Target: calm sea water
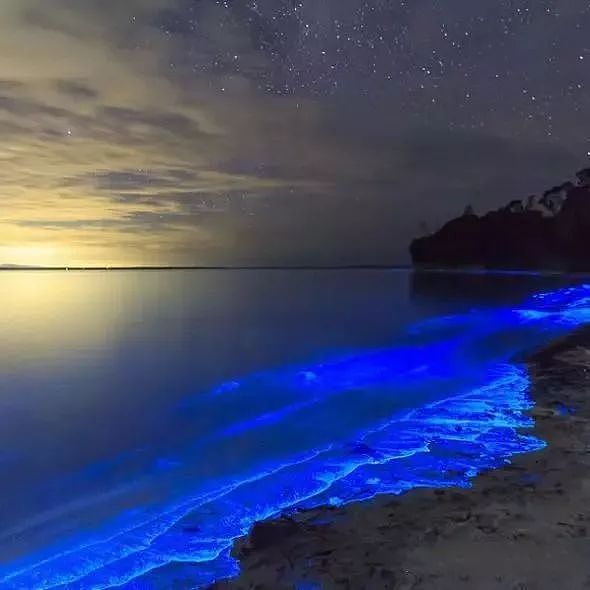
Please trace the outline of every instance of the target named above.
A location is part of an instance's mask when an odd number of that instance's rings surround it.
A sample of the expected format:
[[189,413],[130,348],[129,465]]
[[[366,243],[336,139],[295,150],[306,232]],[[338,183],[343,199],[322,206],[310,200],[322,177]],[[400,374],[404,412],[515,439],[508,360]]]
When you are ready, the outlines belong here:
[[349,271],[248,271],[0,272],[0,587],[5,589],[196,588],[237,571],[227,552],[234,538],[246,532],[254,521],[292,508],[350,501],[425,485],[466,485],[479,470],[500,464],[516,452],[535,450],[544,445],[530,434],[528,377],[517,357],[586,322],[589,297],[581,279],[518,275],[472,275],[357,270]]

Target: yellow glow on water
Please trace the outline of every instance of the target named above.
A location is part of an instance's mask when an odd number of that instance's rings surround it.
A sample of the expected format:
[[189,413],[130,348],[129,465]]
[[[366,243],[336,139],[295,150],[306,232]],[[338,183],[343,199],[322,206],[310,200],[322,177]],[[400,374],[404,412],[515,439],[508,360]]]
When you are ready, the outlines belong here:
[[75,362],[99,358],[104,354],[112,354],[113,347],[123,338],[134,338],[162,307],[162,302],[166,302],[167,308],[179,313],[186,306],[192,305],[198,300],[207,301],[207,281],[191,281],[191,291],[179,287],[183,274],[164,275],[160,272],[89,270],[6,270],[0,272],[0,372],[9,372],[22,366],[33,367],[69,359]]
[[7,271],[0,273],[0,292],[2,301],[0,353],[2,357],[0,364],[8,363],[14,366],[39,361],[48,361],[70,351],[80,355],[96,353],[109,346],[120,332],[130,301],[130,290],[125,288],[128,282],[123,275],[116,277],[107,272]]

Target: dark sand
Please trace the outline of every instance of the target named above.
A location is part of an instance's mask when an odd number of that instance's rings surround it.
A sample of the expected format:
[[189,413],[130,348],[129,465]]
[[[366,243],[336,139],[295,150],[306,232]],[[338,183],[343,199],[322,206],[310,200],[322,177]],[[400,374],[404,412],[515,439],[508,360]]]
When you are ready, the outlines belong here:
[[549,443],[548,448],[540,452],[515,457],[511,465],[478,476],[472,489],[416,490],[399,497],[384,496],[369,502],[353,504],[340,508],[321,508],[255,526],[249,537],[237,542],[233,553],[240,559],[242,572],[238,579],[216,583],[216,589],[332,589],[458,590],[465,589],[574,590],[590,588],[590,329],[585,329],[533,356],[529,361],[536,407],[533,411],[536,421],[535,433]]

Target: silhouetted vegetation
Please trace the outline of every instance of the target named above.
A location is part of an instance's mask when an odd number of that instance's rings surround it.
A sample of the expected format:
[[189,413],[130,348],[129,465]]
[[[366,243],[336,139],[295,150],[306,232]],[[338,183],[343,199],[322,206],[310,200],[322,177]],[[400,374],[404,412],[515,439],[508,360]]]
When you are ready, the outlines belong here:
[[543,269],[585,271],[590,271],[590,167],[577,172],[577,183],[567,182],[545,191],[540,198],[533,194],[524,200],[513,200],[506,206],[481,216],[476,216],[471,207],[467,207],[463,215],[446,223],[438,232],[413,240],[410,249],[414,264],[422,266],[451,267],[473,266],[496,269]]

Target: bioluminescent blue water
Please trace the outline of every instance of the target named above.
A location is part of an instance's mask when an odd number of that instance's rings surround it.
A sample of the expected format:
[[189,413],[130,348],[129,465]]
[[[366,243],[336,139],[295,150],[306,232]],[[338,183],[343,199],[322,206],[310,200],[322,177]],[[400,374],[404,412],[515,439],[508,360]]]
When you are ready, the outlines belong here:
[[[137,289],[163,289],[154,279],[132,279],[134,293],[112,285],[110,276],[89,287],[90,303],[77,315],[70,302],[66,307],[75,319],[65,336],[54,333],[60,347],[53,351],[46,326],[55,327],[51,311],[21,318],[33,353],[13,357],[14,366],[2,366],[0,473],[7,484],[0,501],[7,508],[0,520],[0,589],[63,590],[198,588],[239,571],[229,552],[234,539],[246,533],[255,521],[296,509],[368,499],[378,494],[398,494],[416,487],[468,486],[476,473],[504,464],[513,454],[539,450],[545,443],[533,435],[528,373],[522,362],[524,355],[590,320],[590,285],[559,286],[528,277],[520,288],[496,298],[488,296],[498,278],[484,276],[482,297],[424,300],[422,289],[407,300],[399,295],[399,286],[408,287],[408,276],[369,275],[369,291],[354,292],[354,276],[304,275],[298,296],[290,295],[292,276],[263,275],[227,286],[225,275],[209,294],[223,299],[223,305],[204,298],[215,278],[204,277],[205,288],[183,275],[181,290],[137,295]],[[353,290],[347,301],[338,308],[337,296],[346,285]],[[253,337],[252,327],[268,323],[266,338]],[[245,308],[241,298],[248,287],[256,301]],[[388,316],[387,295],[397,294],[392,303],[399,313]],[[89,314],[100,309],[103,322],[104,331]],[[266,297],[279,291],[286,304]],[[187,292],[206,303],[186,301]],[[223,332],[222,346],[212,317]],[[123,306],[123,294],[130,297],[129,308]],[[195,304],[206,309],[195,316]],[[224,353],[231,362],[218,361]]]

